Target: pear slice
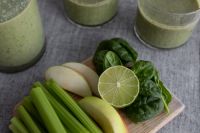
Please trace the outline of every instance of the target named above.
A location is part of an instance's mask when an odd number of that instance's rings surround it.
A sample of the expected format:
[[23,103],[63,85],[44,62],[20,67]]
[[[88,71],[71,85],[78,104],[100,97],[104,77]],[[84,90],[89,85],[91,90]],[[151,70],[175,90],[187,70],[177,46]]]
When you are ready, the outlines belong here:
[[104,133],[126,133],[128,132],[125,125],[122,120],[120,116],[116,110],[110,104],[103,100],[99,98],[95,97],[86,97],[79,101],[79,104],[84,111],[92,118],[98,123],[103,130]]
[[66,63],[61,66],[64,66],[70,68],[79,73],[87,80],[91,88],[93,93],[98,96],[100,96],[98,90],[98,83],[99,77],[96,72],[87,66],[83,64],[79,63],[71,62],[67,63]]
[[68,68],[61,66],[54,66],[52,67],[51,67],[46,71],[45,76],[46,80],[51,79],[55,80],[60,86],[66,90],[83,97],[87,96],[91,96],[92,94],[92,93],[88,84],[85,78],[84,77],[75,71],[69,68]]

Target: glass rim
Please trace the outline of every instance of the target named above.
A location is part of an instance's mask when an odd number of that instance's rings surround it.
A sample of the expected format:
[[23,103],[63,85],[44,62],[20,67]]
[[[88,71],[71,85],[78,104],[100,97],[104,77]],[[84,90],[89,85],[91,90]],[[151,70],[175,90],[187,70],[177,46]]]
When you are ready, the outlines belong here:
[[[183,13],[177,13],[166,11],[164,11],[156,7],[154,7],[150,4],[149,6],[151,9],[164,14],[178,16],[192,15],[197,14],[199,13],[200,15],[200,2],[198,2],[199,4],[199,9],[189,12]],[[139,5],[141,0],[137,0],[137,5]]]

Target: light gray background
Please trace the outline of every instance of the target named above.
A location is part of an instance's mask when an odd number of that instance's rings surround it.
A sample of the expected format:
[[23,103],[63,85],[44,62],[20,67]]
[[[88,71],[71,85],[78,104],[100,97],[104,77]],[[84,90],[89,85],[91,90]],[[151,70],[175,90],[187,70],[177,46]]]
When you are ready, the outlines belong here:
[[169,50],[168,51],[151,49],[146,47],[140,43],[133,32],[133,26],[136,13],[136,0],[120,0],[118,15],[110,22],[98,28],[83,28],[71,23],[64,17],[62,1],[60,0],[39,0],[39,4],[47,40],[47,49],[42,59],[34,66],[26,71],[14,74],[4,74],[0,73],[0,133],[8,133],[8,126],[9,120],[11,117],[12,111],[16,103],[20,101],[29,92],[31,84],[37,80],[41,81],[44,77],[44,72],[49,66],[56,65],[69,61],[80,61],[92,55],[98,43],[102,40],[114,37],[124,37],[139,53],[139,58],[153,61],[160,71],[161,76],[165,83],[175,95],[182,100],[186,107],[185,111],[162,129],[158,132],[163,133],[196,133],[200,132],[200,58],[200,24],[197,28],[188,44],[177,49]]

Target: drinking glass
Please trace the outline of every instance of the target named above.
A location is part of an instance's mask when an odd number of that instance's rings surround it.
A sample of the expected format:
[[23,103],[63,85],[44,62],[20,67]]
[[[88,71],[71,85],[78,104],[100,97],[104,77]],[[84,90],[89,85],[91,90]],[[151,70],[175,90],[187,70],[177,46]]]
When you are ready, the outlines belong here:
[[[138,5],[138,9],[136,19],[136,23],[134,28],[137,36],[143,43],[149,46],[151,46],[159,48],[174,48],[178,47],[182,45],[188,41],[192,34],[193,29],[194,29],[198,22],[200,17],[200,10],[198,9],[195,10],[182,13],[183,12],[170,12],[164,9],[160,8],[159,7],[154,1],[150,0],[139,0],[137,1]],[[168,2],[173,2],[175,3],[171,3],[175,5],[177,0],[173,1],[171,0]],[[197,5],[199,1],[197,0]]]
[[22,10],[19,14],[12,18],[3,22],[0,22],[0,71],[5,72],[15,72],[23,70],[29,67],[38,61],[42,55],[43,54],[45,45],[44,46],[45,39],[42,25],[41,18],[39,12],[37,0],[30,0],[28,4],[23,11]]

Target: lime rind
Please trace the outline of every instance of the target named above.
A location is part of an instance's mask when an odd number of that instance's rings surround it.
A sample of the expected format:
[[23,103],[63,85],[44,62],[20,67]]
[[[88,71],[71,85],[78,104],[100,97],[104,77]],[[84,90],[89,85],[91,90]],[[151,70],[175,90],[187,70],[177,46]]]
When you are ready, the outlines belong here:
[[101,98],[109,103],[113,106],[117,108],[122,108],[127,106],[133,103],[137,97],[139,93],[139,81],[137,77],[133,71],[123,66],[115,66],[109,68],[103,72],[99,79],[98,86],[98,90],[101,97]]

